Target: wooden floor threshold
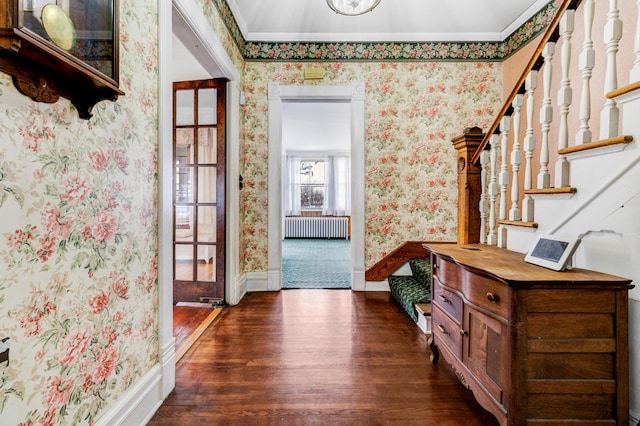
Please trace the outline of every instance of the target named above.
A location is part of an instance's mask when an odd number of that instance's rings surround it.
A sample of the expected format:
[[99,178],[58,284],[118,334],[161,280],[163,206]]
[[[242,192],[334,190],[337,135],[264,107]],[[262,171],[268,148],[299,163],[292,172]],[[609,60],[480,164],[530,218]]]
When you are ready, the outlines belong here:
[[211,324],[222,311],[222,308],[215,308],[205,319],[189,336],[176,350],[176,362],[178,362],[197,340]]

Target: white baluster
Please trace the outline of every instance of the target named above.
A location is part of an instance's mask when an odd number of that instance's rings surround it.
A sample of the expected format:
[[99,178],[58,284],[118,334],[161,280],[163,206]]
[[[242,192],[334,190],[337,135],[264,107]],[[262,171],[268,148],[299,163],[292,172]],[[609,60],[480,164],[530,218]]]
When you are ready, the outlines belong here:
[[510,130],[511,116],[504,116],[501,121],[500,126],[500,149],[501,161],[500,166],[499,181],[501,197],[500,202],[499,219],[504,221],[507,217],[507,196],[506,196],[509,180],[507,157],[508,149],[508,135]]
[[489,189],[489,229],[487,243],[490,245],[497,245],[497,235],[496,228],[497,222],[496,217],[497,203],[497,199],[499,192],[499,186],[497,182],[497,152],[500,139],[500,135],[492,135],[490,139],[490,182],[488,187]]
[[[572,90],[570,86],[570,79],[569,75],[571,51],[571,39],[574,29],[574,19],[575,11],[570,9],[565,11],[560,21],[560,35],[562,39],[561,60],[562,77],[561,84],[558,94],[558,104],[560,108],[560,123],[558,139],[558,149],[567,148],[569,139],[568,132],[568,117],[570,106],[572,102]],[[569,163],[564,155],[559,155],[556,163],[555,174],[555,187],[569,187]]]
[[516,221],[521,220],[521,212],[518,204],[520,196],[519,189],[519,181],[518,177],[520,165],[522,162],[522,155],[520,139],[520,133],[521,111],[523,104],[524,95],[520,94],[517,94],[512,102],[512,106],[514,110],[513,117],[513,145],[511,153],[512,180],[511,187],[511,207],[509,211],[509,219]]
[[[527,105],[526,109],[527,123],[526,135],[524,140],[525,158],[524,183],[524,190],[532,189],[533,172],[532,171],[532,161],[533,155],[536,145],[536,140],[533,127],[534,101],[534,96],[537,83],[538,71],[532,70],[527,77],[525,81],[525,89],[527,93]],[[535,219],[533,209],[534,201],[530,195],[525,195],[522,208],[523,221],[531,222]]]
[[486,243],[487,239],[486,234],[486,224],[488,208],[487,197],[487,167],[489,163],[489,151],[483,150],[480,156],[481,172],[481,193],[479,205],[480,217],[480,243]]
[[[619,19],[620,15],[617,4],[617,0],[610,0],[609,5],[609,11],[607,15],[607,22],[604,29],[604,40],[606,44],[607,61],[605,79],[604,93],[606,94],[618,88],[617,77],[617,55],[619,43],[622,36],[622,21]],[[606,139],[618,136],[619,132],[619,111],[615,99],[607,99],[601,113],[600,135],[600,139]]]
[[634,63],[632,69],[630,73],[630,84],[640,80],[640,0],[636,0],[638,11],[634,39]]
[[582,87],[579,118],[580,120],[580,128],[576,136],[576,145],[588,143],[592,141],[592,135],[589,127],[589,123],[591,111],[591,104],[590,82],[595,62],[595,50],[593,49],[592,32],[595,5],[593,0],[583,0],[584,23],[585,37],[583,44],[583,49],[579,58],[579,68],[581,71],[583,84]]
[[548,167],[549,157],[549,134],[553,117],[553,111],[551,95],[552,69],[552,61],[555,50],[555,43],[548,41],[543,49],[542,54],[544,59],[543,72],[543,91],[544,93],[543,104],[540,110],[540,122],[542,130],[542,136],[540,158],[540,169],[538,175],[538,188],[550,188],[550,175]]
[[[498,182],[500,190],[499,207],[499,220],[503,220],[507,219],[507,192],[509,180],[507,157],[508,149],[508,136],[510,128],[511,117],[506,115],[501,119],[500,126],[500,170]],[[506,248],[506,236],[507,230],[502,224],[498,228],[498,240],[497,245],[500,247]]]

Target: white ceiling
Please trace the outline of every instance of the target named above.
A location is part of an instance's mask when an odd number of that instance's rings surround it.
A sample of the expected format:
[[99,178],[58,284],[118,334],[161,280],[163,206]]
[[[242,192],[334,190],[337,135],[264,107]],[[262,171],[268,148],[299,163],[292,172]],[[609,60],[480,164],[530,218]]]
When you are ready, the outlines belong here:
[[342,102],[283,102],[282,121],[282,143],[284,151],[311,152],[327,151],[338,152],[350,152],[350,103]]
[[[371,12],[360,16],[349,17],[334,13],[327,5],[325,0],[227,0],[245,40],[271,42],[279,41],[300,42],[324,41],[328,42],[383,41],[499,41],[505,38],[548,3],[549,0],[382,0],[379,6]],[[303,151],[334,150],[343,151],[348,149],[349,125],[349,104],[323,103],[287,103],[283,104],[283,143],[285,149]],[[173,81],[182,81],[215,78],[223,75],[216,66],[202,54],[202,47],[179,16],[174,10],[173,65]]]
[[[248,41],[272,42],[277,41],[324,41],[329,42],[352,41],[499,41],[506,37],[547,4],[550,0],[382,0],[378,7],[371,12],[360,16],[345,16],[337,14],[330,9],[324,0],[226,0],[244,37]],[[200,64],[195,58],[201,48],[196,39],[189,36],[187,26],[174,10],[174,66],[173,73],[175,81],[203,78],[219,77],[223,74],[211,63]],[[182,42],[176,43],[175,33]]]
[[332,11],[324,0],[226,0],[245,39],[251,41],[461,41],[501,41],[550,1],[548,0],[383,0],[372,12],[358,16],[343,16]]

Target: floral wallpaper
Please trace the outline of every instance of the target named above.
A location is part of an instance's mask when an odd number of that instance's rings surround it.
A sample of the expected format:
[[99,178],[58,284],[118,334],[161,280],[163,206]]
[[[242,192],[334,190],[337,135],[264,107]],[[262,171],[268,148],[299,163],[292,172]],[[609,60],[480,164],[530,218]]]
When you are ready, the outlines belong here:
[[241,172],[244,178],[241,203],[242,220],[241,253],[244,272],[267,271],[268,139],[268,108],[267,85],[270,80],[284,85],[307,84],[340,85],[361,81],[366,83],[365,164],[366,169],[365,218],[365,267],[369,267],[404,242],[410,240],[434,240],[455,241],[457,237],[457,188],[456,153],[450,141],[467,127],[488,127],[500,106],[502,66],[498,63],[462,62],[427,62],[417,63],[395,62],[343,62],[313,63],[314,67],[324,67],[325,79],[319,82],[310,83],[303,80],[303,69],[310,65],[304,63],[247,62],[243,74],[246,103],[244,107],[241,140]]
[[238,70],[242,70],[244,59],[241,53],[244,45],[244,40],[231,11],[225,0],[195,0],[198,5],[203,11],[203,13],[209,24],[218,37],[225,50]]
[[94,117],[87,121],[79,119],[74,108],[65,99],[50,105],[34,103],[15,90],[9,76],[0,73],[0,267],[0,338],[10,337],[10,363],[0,371],[0,425],[39,425],[91,424],[126,391],[158,362],[156,197],[157,89],[157,13],[155,2],[134,2],[120,1],[120,86],[127,93],[116,102],[101,102],[93,109]]

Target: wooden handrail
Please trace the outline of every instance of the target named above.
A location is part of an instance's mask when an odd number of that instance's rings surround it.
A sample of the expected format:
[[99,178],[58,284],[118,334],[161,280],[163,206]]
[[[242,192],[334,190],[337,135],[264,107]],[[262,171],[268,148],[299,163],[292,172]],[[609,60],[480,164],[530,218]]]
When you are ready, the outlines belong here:
[[517,81],[489,129],[485,134],[486,135],[484,139],[473,156],[472,163],[476,164],[479,160],[481,154],[489,142],[491,137],[497,130],[502,119],[511,107],[513,100],[520,91],[524,84],[529,72],[540,65],[539,61],[544,47],[547,42],[558,37],[557,28],[560,20],[566,9],[574,9],[578,7],[582,0],[564,0],[558,9],[551,22],[545,31],[534,53],[530,59],[522,74]]
[[[365,272],[365,281],[382,281],[410,260],[414,258],[427,258],[430,254],[422,245],[430,242],[422,241],[407,241],[387,255],[367,270]],[[450,243],[455,244],[455,242]]]

